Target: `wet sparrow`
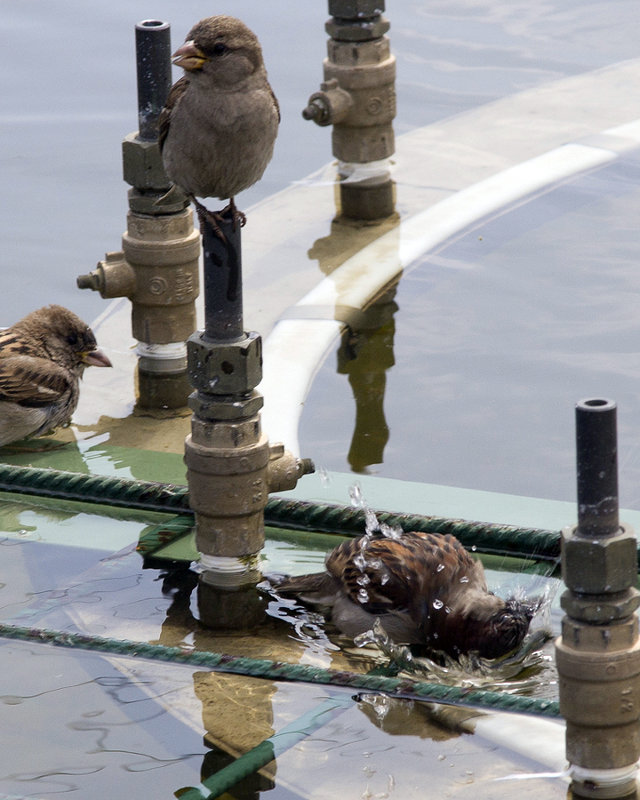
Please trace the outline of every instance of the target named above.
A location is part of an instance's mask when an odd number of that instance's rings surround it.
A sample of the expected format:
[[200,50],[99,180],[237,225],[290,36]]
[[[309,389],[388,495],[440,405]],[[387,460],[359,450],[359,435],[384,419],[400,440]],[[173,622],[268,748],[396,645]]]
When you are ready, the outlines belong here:
[[202,20],[191,29],[184,45],[174,53],[174,63],[187,72],[172,88],[159,120],[159,141],[166,173],[171,180],[194,201],[199,213],[213,218],[214,228],[217,215],[207,211],[195,197],[216,197],[230,200],[229,205],[221,213],[244,223],[244,215],[235,208],[234,196],[259,180],[271,158],[280,118],[278,103],[269,84],[258,39],[241,21],[229,16],[214,16]]
[[432,650],[443,651],[454,657],[474,651],[484,658],[495,658],[516,648],[524,639],[537,606],[499,598],[488,591],[482,564],[471,557],[455,536],[407,531],[398,538],[376,536],[344,541],[329,554],[326,560],[326,572],[289,578],[275,587],[282,595],[295,595],[304,602],[331,607],[332,620],[341,631],[352,638],[370,629],[378,617],[388,636],[397,643],[421,644]]
[[0,331],[0,446],[31,436],[38,436],[69,422],[78,402],[80,379],[87,365],[111,367],[109,359],[98,349],[94,335],[89,327],[69,310],[58,305],[50,305],[29,314],[10,328]]

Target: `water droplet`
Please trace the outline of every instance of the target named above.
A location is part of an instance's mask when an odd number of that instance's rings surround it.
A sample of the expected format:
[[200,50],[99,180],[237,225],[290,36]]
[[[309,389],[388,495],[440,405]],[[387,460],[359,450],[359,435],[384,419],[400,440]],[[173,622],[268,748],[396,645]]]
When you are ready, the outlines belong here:
[[355,484],[349,488],[349,493],[351,501],[351,505],[356,508],[362,507],[364,503],[362,492],[361,488],[359,484]]
[[369,600],[369,595],[365,588],[360,588],[357,594],[358,599],[360,603],[367,603]]
[[444,564],[439,564],[436,570],[437,573],[439,573],[444,570],[445,567]]
[[323,467],[319,467],[316,471],[321,483],[322,488],[328,488],[331,482],[331,478],[327,470]]
[[398,527],[394,528],[382,522],[379,527],[381,534],[387,538],[398,540],[403,534],[402,528]]
[[462,576],[460,579],[460,583],[468,583],[469,581],[469,577],[467,576]]
[[442,601],[438,599],[435,599],[432,604],[435,609],[438,610],[442,609],[443,605],[444,605]]
[[360,571],[364,571],[367,562],[363,554],[361,553],[353,557],[353,563]]
[[471,548],[472,552],[476,552],[477,551],[477,547],[478,546],[474,545],[473,544]]

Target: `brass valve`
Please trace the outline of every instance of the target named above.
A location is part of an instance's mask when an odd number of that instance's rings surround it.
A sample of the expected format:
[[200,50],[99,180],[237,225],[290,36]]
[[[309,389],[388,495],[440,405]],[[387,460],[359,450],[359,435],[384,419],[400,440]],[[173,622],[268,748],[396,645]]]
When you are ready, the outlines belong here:
[[[396,64],[386,33],[390,25],[381,15],[385,3],[368,0],[329,0],[329,11],[333,15],[324,28],[330,36],[327,45],[328,56],[323,63],[324,80],[320,91],[311,95],[302,116],[321,126],[332,125],[332,153],[339,161],[339,172],[343,180],[340,185],[342,217],[370,220],[391,216],[394,210],[393,187],[387,161],[395,150],[392,122],[396,112],[395,84]],[[358,170],[368,164],[370,169]]]

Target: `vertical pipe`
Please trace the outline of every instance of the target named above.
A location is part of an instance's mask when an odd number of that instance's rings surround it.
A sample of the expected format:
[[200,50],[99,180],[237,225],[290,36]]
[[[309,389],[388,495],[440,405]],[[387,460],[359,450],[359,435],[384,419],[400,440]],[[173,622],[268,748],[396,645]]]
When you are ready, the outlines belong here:
[[201,221],[203,240],[205,325],[205,339],[211,341],[236,341],[245,337],[243,315],[241,233],[241,225],[221,217],[217,219],[219,231],[215,231],[210,221],[203,215]]
[[136,24],[135,29],[139,138],[145,141],[155,141],[158,137],[158,118],[165,104],[171,85],[171,63],[170,24],[159,20],[145,20]]
[[640,643],[637,612],[640,596],[635,588],[637,580],[637,544],[633,529],[619,522],[618,508],[616,404],[606,399],[581,400],[576,407],[576,425],[578,525],[562,531],[562,574],[566,589],[561,598],[563,611],[562,633],[556,642],[556,662],[559,680],[560,710],[566,721],[566,755],[570,765],[572,796],[594,800],[636,797],[637,761],[640,755]]
[[618,502],[617,443],[616,403],[605,399],[588,399],[577,402],[576,408],[577,493],[578,513],[578,534],[596,538],[616,534],[619,529]]

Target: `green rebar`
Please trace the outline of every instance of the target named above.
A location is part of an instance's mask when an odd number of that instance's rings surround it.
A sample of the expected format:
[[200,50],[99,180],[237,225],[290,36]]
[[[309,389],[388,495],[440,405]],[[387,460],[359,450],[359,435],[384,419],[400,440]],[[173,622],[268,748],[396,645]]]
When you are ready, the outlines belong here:
[[[188,490],[186,486],[27,467],[0,464],[0,490],[17,493],[90,503],[181,514],[190,514]],[[375,510],[380,523],[404,530],[429,531],[454,534],[466,546],[482,553],[514,556],[539,560],[558,561],[560,553],[560,534],[556,531],[429,516],[414,515]],[[361,535],[365,529],[365,512],[362,508],[270,497],[265,510],[265,524],[289,529],[348,535]]]
[[237,758],[231,763],[203,781],[199,787],[186,787],[174,793],[181,800],[207,800],[219,797],[241,780],[253,774],[335,717],[352,706],[354,701],[349,697],[329,697],[317,706]]
[[0,491],[4,491],[58,499],[162,512],[191,513],[188,502],[188,490],[186,486],[127,479],[110,476],[93,475],[57,470],[0,464]]
[[235,656],[228,654],[203,651],[186,651],[180,648],[125,640],[117,640],[93,635],[18,626],[0,623],[0,637],[36,642],[77,649],[81,649],[189,665],[214,671],[265,679],[328,685],[383,693],[393,697],[454,705],[472,706],[495,710],[559,717],[558,702],[483,690],[474,690],[419,681],[314,667],[309,665]]

